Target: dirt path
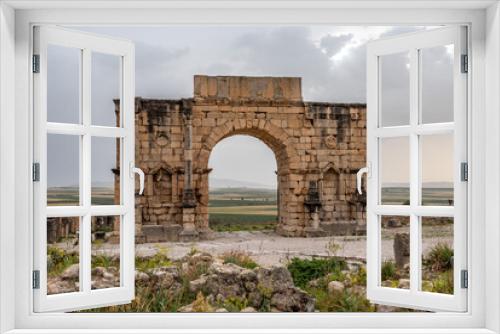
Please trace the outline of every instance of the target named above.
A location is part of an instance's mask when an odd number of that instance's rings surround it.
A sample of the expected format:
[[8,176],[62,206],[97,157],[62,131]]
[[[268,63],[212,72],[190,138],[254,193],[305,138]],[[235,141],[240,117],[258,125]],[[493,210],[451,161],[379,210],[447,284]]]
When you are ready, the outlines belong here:
[[[154,254],[160,249],[165,249],[171,258],[176,259],[184,256],[194,248],[215,255],[219,255],[228,251],[237,250],[246,252],[258,263],[265,266],[287,262],[289,258],[298,257],[321,256],[333,255],[332,246],[336,249],[335,255],[352,258],[366,259],[366,237],[332,237],[310,238],[288,238],[280,236],[272,232],[220,232],[215,234],[215,238],[211,240],[186,243],[180,242],[172,242],[153,244],[137,244],[136,253],[141,256]],[[423,241],[424,252],[439,242],[451,242],[450,236],[428,236]],[[382,258],[387,259],[393,258],[392,240],[382,240]]]

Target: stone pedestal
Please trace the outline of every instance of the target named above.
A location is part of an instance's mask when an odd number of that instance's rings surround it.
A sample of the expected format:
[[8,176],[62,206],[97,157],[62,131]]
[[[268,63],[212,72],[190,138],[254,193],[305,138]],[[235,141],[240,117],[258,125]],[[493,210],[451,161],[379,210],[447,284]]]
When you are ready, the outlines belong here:
[[405,265],[409,263],[410,259],[410,237],[409,233],[396,233],[394,240],[394,255],[397,268],[404,268]]
[[195,209],[193,208],[184,208],[183,211],[183,228],[180,234],[179,233],[180,240],[184,242],[193,241],[198,239],[199,233],[196,229],[195,222]]

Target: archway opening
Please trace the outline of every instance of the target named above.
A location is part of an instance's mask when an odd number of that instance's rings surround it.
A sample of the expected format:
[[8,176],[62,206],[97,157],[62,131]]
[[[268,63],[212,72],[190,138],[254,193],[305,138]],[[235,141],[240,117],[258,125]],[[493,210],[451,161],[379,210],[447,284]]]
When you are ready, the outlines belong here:
[[208,208],[210,228],[214,231],[223,232],[248,231],[270,231],[275,229],[279,218],[278,201],[277,162],[275,154],[271,148],[258,138],[248,135],[237,134],[223,139],[216,144],[211,152],[208,165],[211,170],[209,177],[209,203]]

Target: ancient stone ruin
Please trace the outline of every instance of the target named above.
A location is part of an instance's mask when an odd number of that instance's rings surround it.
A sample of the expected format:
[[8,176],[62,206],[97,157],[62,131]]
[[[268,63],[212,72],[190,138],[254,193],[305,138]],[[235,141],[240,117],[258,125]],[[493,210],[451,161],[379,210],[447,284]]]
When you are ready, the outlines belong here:
[[[135,162],[146,174],[144,195],[136,196],[136,242],[156,242],[208,238],[211,234],[208,217],[208,177],[211,170],[208,164],[211,151],[220,140],[238,134],[250,135],[261,140],[273,150],[277,159],[278,197],[278,212],[277,233],[290,237],[336,235],[362,233],[365,223],[365,199],[356,192],[356,172],[365,165],[366,109],[365,104],[351,104],[306,102],[302,100],[301,78],[267,77],[194,76],[194,97],[176,100],[137,98],[135,119],[136,151]],[[119,175],[116,173],[116,187],[119,187]],[[119,102],[115,110],[119,115]]]

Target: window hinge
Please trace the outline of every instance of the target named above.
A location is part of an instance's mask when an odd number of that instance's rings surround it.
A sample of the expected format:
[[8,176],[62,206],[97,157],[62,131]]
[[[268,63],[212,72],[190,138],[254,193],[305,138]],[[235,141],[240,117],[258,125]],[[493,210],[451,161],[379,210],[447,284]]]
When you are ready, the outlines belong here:
[[468,73],[468,55],[464,54],[465,55],[461,55],[461,72],[464,73]]
[[467,289],[468,287],[468,270],[462,270],[461,273],[461,288],[463,289]]
[[40,164],[38,163],[33,163],[32,170],[32,179],[35,183],[36,182],[40,181]]
[[32,72],[35,73],[39,73],[40,71],[40,56],[36,54],[34,54],[32,58]]
[[33,289],[40,289],[40,271],[38,270],[33,270],[32,277],[32,285]]
[[462,162],[461,165],[461,181],[468,181],[468,175],[469,174],[468,167],[468,163],[466,162]]

